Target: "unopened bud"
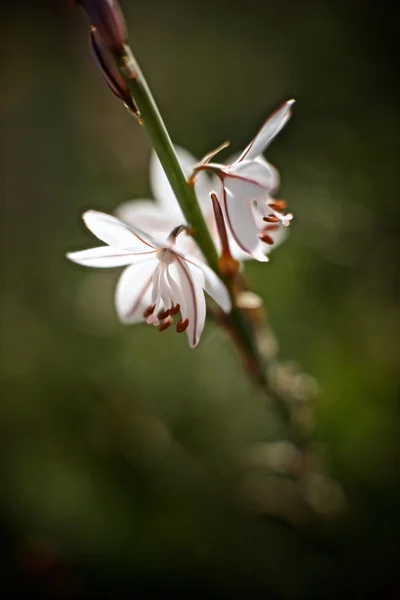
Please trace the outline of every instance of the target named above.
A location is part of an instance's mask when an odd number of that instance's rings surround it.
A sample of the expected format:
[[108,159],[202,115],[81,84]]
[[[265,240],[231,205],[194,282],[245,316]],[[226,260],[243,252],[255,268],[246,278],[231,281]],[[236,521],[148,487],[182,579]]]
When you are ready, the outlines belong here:
[[90,33],[90,42],[91,52],[97,66],[111,90],[117,97],[121,99],[129,110],[137,116],[138,116],[138,110],[133,101],[128,87],[124,79],[119,71],[116,67],[108,52],[104,49],[99,41],[97,30],[93,29]]
[[127,32],[124,18],[117,0],[75,0],[84,9],[88,16],[91,26],[96,29],[103,45],[111,52],[121,55],[125,53],[124,46],[127,42]]

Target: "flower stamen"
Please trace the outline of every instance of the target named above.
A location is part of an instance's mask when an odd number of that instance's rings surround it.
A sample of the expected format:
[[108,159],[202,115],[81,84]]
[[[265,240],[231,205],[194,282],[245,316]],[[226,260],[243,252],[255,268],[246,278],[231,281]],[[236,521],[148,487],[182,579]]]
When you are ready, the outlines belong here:
[[280,227],[276,224],[268,224],[263,228],[263,232],[267,232],[278,231]]
[[169,328],[172,324],[173,322],[173,318],[170,316],[168,316],[158,327],[158,331],[160,332],[164,331]]
[[269,207],[276,211],[276,212],[280,212],[283,213],[287,206],[287,202],[284,200],[275,200],[271,203],[269,203]]
[[157,316],[153,314],[152,314],[146,319],[146,323],[150,325],[158,326],[160,323],[160,322]]
[[185,320],[180,319],[177,324],[176,327],[177,334],[178,333],[183,333],[187,328],[189,324],[189,319],[185,319]]
[[151,315],[152,315],[155,309],[155,305],[151,305],[145,309],[143,313],[143,317],[146,319]]
[[171,316],[175,316],[180,310],[180,305],[179,303],[173,306],[169,309],[169,312]]
[[271,214],[266,217],[263,218],[263,222],[264,221],[268,223],[277,223],[281,220],[279,218],[272,214]]
[[271,245],[275,242],[274,241],[271,236],[266,233],[262,233],[259,237],[261,241],[267,244]]
[[159,315],[157,315],[160,320],[163,320],[167,318],[171,313],[170,314],[170,309],[165,309],[167,310],[161,311],[157,314]]

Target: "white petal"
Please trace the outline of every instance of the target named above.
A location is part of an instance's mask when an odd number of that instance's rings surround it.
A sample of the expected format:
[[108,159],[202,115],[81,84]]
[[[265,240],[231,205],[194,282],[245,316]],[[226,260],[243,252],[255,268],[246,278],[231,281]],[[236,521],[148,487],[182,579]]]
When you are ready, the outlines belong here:
[[197,255],[201,258],[202,254],[192,236],[188,235],[186,232],[182,232],[177,237],[174,245],[174,249],[179,253],[185,256],[188,253]]
[[247,160],[254,159],[260,155],[284,126],[290,117],[291,113],[291,108],[294,104],[294,100],[290,100],[285,103],[268,118],[253,140],[247,147],[239,158],[239,161],[246,158]]
[[[150,185],[155,198],[159,206],[168,214],[173,218],[178,218],[180,225],[186,222],[183,216],[182,212],[159,159],[156,153],[153,151],[150,161]],[[190,175],[197,161],[190,153],[181,147],[175,146],[176,154],[186,178]]]
[[[232,179],[229,183],[230,189],[228,194],[225,188],[222,195],[222,205],[229,229],[239,247],[245,252],[260,261],[266,262],[267,260],[260,250],[259,245],[258,228],[256,224],[252,207],[250,201],[244,200],[243,196],[246,197],[243,188],[244,187],[241,181]],[[256,186],[247,184],[250,190]],[[249,191],[250,197],[252,192]]]
[[[266,233],[273,239],[273,244],[267,244],[260,241],[260,249],[264,255],[268,256],[286,240],[289,234],[289,228],[285,227],[281,224],[273,224],[279,226],[278,230],[266,231]],[[264,221],[263,223],[260,216],[261,223],[260,230],[265,228],[266,224]]]
[[104,268],[123,266],[130,264],[149,261],[155,254],[155,250],[148,249],[148,252],[135,253],[131,251],[126,251],[119,248],[107,246],[102,246],[86,250],[68,253],[66,255],[68,259],[79,264],[86,266]]
[[[253,160],[259,163],[266,165],[269,170],[269,175],[270,179],[269,186],[271,191],[275,191],[279,188],[280,182],[280,176],[278,171],[276,167],[266,160],[262,154]],[[228,158],[227,164],[232,166],[239,161],[241,155],[238,153]],[[236,167],[239,165],[235,165]]]
[[229,174],[252,182],[269,191],[273,189],[273,187],[276,182],[276,176],[273,169],[270,166],[268,162],[264,160],[246,160],[233,164],[229,169]]
[[192,273],[195,273],[195,270],[201,270],[204,277],[203,286],[205,290],[226,313],[230,313],[232,306],[228,290],[225,285],[221,280],[208,265],[198,259],[194,256],[186,255],[185,259]]
[[156,237],[166,238],[174,228],[182,224],[183,221],[166,213],[159,205],[152,201],[148,200],[135,200],[125,202],[118,206],[115,212],[119,219],[130,225],[137,227],[146,231],[151,231]]
[[[207,177],[206,187],[204,189],[208,192],[201,196],[198,195],[199,204],[201,208],[204,218],[218,253],[221,251],[221,244],[219,236],[210,194],[215,193],[219,199],[222,194],[222,183],[219,177],[218,177],[213,174],[212,177]],[[181,248],[177,248],[178,252],[181,252],[185,255],[188,254],[193,254],[199,257],[200,259],[204,257],[192,238],[192,247],[187,247],[186,252],[182,252]]]
[[[152,289],[151,304],[155,306],[158,302],[159,298],[159,291],[160,275],[162,267],[163,266],[159,263],[157,267],[154,271],[152,277],[152,281],[151,285]],[[160,307],[156,307],[157,309],[157,313],[160,309]]]
[[[259,241],[259,245],[255,255],[261,254],[260,253],[268,257],[270,254],[286,240],[289,234],[289,228],[285,227],[280,223],[276,223],[272,225],[278,226],[278,230],[267,231],[268,235],[273,239],[273,244],[271,245]],[[229,230],[228,232],[228,237],[231,254],[234,258],[240,262],[252,259],[252,256],[242,250],[237,244]],[[258,211],[254,211],[255,221],[260,233],[267,225]]]
[[[236,242],[234,242],[230,244],[230,248],[232,257],[236,259],[237,261],[241,262],[249,260],[253,260],[253,256],[242,250],[240,246],[238,246]],[[264,249],[265,248],[261,246],[261,242],[260,241],[259,247],[256,251],[256,253],[258,253],[265,254]]]
[[201,283],[202,279],[201,274],[197,275],[190,271],[184,259],[177,256],[175,262],[169,265],[169,272],[175,282],[180,294],[179,303],[181,306],[181,313],[183,320],[188,319],[189,323],[186,331],[190,346],[195,347],[198,343],[205,324],[206,308],[204,295]]
[[83,216],[84,221],[89,230],[101,240],[111,246],[128,249],[135,249],[145,251],[151,248],[157,248],[164,247],[164,244],[153,238],[136,227],[130,226],[124,223],[117,218],[107,214],[89,209]]
[[181,219],[183,216],[180,207],[178,203],[160,162],[157,155],[153,149],[150,160],[150,185],[155,199],[159,207],[167,214],[173,218]]
[[[155,152],[153,152],[150,162],[150,180],[152,191],[159,207],[163,210],[165,215],[177,221],[177,225],[185,224],[186,220],[182,212],[179,204],[167,178],[160,162]],[[207,173],[201,173],[196,177],[195,190],[200,205],[203,210],[210,207],[209,193],[212,187],[211,179]],[[190,176],[197,161],[193,155],[182,147],[175,146],[176,153],[184,174],[186,178]]]
[[153,274],[152,283],[152,297],[151,304],[155,306],[155,314],[170,304],[168,300],[169,296],[170,296],[168,287],[165,282],[166,280],[166,268],[163,263],[159,263],[159,265]]
[[132,324],[144,321],[143,312],[151,303],[151,286],[153,273],[159,263],[158,259],[152,261],[128,267],[122,274],[117,285],[115,297],[116,310],[119,317],[122,322]]
[[280,226],[277,231],[271,231],[267,233],[272,237],[274,243],[272,245],[268,245],[264,252],[267,256],[278,247],[286,240],[289,235],[289,227]]
[[166,272],[166,277],[170,289],[171,297],[173,304],[175,305],[179,304],[181,307],[181,311],[185,312],[185,300],[181,289],[179,283],[179,279],[176,267],[172,263],[167,266]]
[[[165,211],[154,202],[149,200],[136,200],[123,203],[117,207],[116,212],[118,217],[129,225],[136,225],[142,229],[150,231],[159,239],[165,240],[174,229],[183,223],[181,219],[175,219],[165,213]],[[183,254],[199,251],[192,237],[183,231],[177,238],[175,244],[175,248]]]
[[212,206],[210,198],[210,194],[214,189],[216,184],[216,180],[218,179],[215,175],[211,175],[203,171],[198,174],[196,179],[195,186],[195,190],[197,199],[204,216],[206,216],[209,211],[212,211]]
[[269,162],[261,155],[255,159],[257,163],[258,162],[267,166],[269,170],[270,174],[270,188],[271,192],[274,192],[279,188],[280,184],[280,177],[279,172],[276,167]]
[[[212,185],[212,180],[208,174],[209,173],[202,172],[197,175],[195,185],[195,189],[198,200],[201,207],[204,208],[204,205],[210,206],[209,196]],[[197,164],[197,160],[190,152],[183,148],[175,145],[175,149],[185,177],[187,178],[192,174],[194,166]]]

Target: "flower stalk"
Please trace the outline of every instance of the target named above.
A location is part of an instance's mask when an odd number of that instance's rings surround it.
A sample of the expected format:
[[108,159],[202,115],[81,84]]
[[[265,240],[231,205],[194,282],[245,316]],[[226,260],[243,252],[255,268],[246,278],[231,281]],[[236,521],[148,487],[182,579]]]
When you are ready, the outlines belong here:
[[218,272],[218,258],[216,250],[196,198],[194,187],[188,184],[179,162],[172,142],[151,92],[136,60],[130,48],[125,46],[126,54],[121,57],[115,54],[115,59],[132,95],[133,100],[139,111],[141,122],[144,127],[152,145],[157,154],[186,219],[193,229],[192,234],[203,253],[209,264],[214,271]]
[[[114,93],[121,98],[145,129],[163,168],[185,218],[190,227],[190,231],[209,266],[224,282],[228,289],[232,304],[232,312],[224,316],[223,323],[240,352],[246,370],[261,386],[266,386],[266,366],[258,347],[256,326],[247,315],[236,306],[235,298],[238,290],[236,269],[221,269],[220,261],[213,241],[197,200],[193,181],[187,181],[182,169],[172,142],[151,92],[128,43],[127,33],[123,17],[116,0],[77,0],[87,13],[92,29],[92,44],[97,41],[94,36],[98,34],[99,40],[94,46],[95,55],[103,75]],[[206,164],[216,153],[228,144],[224,144],[209,155],[202,162]],[[101,45],[108,52],[112,65],[101,51]]]
[[126,54],[122,57],[118,54],[114,54],[115,61],[132,95],[132,99],[140,114],[140,122],[144,127],[156,152],[187,221],[190,225],[192,234],[210,267],[218,274],[227,286],[232,300],[232,310],[230,314],[224,316],[224,325],[238,348],[246,371],[259,384],[266,386],[265,364],[262,356],[258,348],[254,326],[245,314],[235,305],[234,276],[227,275],[220,272],[218,255],[213,241],[197,201],[194,185],[187,182],[178,159],[172,142],[151,92],[136,60],[130,48],[125,46]]

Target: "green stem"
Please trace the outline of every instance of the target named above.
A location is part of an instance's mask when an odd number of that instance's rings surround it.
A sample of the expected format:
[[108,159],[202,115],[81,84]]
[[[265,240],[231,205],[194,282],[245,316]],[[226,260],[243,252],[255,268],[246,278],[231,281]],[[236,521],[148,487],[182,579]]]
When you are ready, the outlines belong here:
[[218,268],[218,257],[215,246],[198,203],[193,185],[188,183],[183,172],[171,140],[150,90],[137,62],[130,49],[126,46],[126,57],[115,56],[120,71],[128,86],[134,102],[140,113],[140,119],[145,128],[153,147],[156,152],[188,224],[192,227],[195,240],[209,265],[226,283],[231,295],[233,308],[229,316],[229,326],[237,343],[240,344],[242,353],[247,355],[247,364],[253,375],[258,382],[265,385],[265,369],[262,358],[258,350],[252,324],[242,312],[234,306],[234,300],[229,279],[222,276]]
[[139,110],[141,119],[153,147],[156,152],[185,217],[188,223],[192,226],[195,239],[213,270],[217,271],[218,259],[217,253],[212,239],[199,206],[193,186],[188,184],[179,162],[172,142],[150,90],[136,60],[130,50],[127,49],[127,58],[119,61],[122,74],[125,78],[135,103]]

